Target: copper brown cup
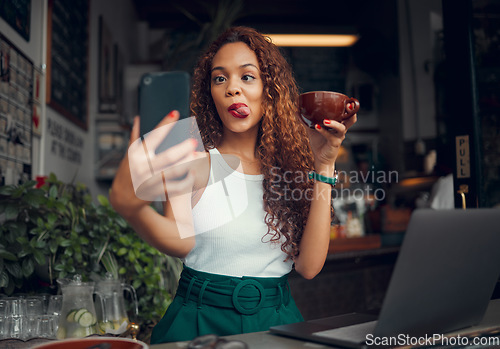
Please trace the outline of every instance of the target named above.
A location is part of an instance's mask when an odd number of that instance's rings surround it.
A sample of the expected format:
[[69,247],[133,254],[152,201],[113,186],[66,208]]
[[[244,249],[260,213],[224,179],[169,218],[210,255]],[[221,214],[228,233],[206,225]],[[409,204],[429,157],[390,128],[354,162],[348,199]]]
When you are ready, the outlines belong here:
[[[301,94],[299,97],[300,119],[309,127],[314,128],[316,124],[323,125],[323,120],[328,119],[340,122],[348,118],[358,112],[360,105],[359,101],[355,98],[349,97],[340,93],[328,91],[312,91]],[[351,109],[347,107],[351,103]]]

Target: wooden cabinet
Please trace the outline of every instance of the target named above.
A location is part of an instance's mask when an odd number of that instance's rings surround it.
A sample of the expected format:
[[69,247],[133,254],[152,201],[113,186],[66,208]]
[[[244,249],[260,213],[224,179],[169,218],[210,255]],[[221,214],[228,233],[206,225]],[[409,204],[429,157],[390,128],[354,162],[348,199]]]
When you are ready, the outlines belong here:
[[352,312],[377,313],[381,307],[397,256],[399,247],[384,247],[374,249],[338,252],[329,255],[322,271],[313,280],[306,280],[295,272],[291,274],[289,281],[292,293],[299,309],[306,320],[314,319]]

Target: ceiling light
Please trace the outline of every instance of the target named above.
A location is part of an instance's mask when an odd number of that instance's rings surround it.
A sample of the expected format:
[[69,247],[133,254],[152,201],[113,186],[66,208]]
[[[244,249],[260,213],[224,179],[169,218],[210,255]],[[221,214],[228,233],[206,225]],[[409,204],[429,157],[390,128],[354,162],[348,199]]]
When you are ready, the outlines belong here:
[[278,46],[289,47],[345,47],[354,45],[358,39],[358,35],[320,34],[264,34],[270,38],[272,42]]

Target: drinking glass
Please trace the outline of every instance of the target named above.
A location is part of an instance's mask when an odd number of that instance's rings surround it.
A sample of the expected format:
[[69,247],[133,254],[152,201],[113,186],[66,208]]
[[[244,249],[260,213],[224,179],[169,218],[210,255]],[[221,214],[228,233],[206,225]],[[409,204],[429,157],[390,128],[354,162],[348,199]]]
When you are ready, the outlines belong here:
[[25,320],[26,316],[24,315],[14,315],[6,317],[6,325],[8,329],[8,338],[12,338],[25,339],[27,335],[26,331],[25,330],[25,325],[26,321]]
[[7,307],[9,310],[9,314],[6,315],[6,326],[8,330],[7,335],[8,338],[14,338],[25,339],[27,335],[25,330],[26,314],[27,313],[26,300],[25,298],[11,297],[2,298],[7,302]]
[[26,298],[25,303],[26,301],[26,314],[29,315],[41,315],[44,313],[43,300],[41,297],[39,297],[33,296],[35,297],[30,297]]
[[36,337],[37,316],[44,315],[44,304],[43,297],[36,296],[26,297],[26,310],[27,308],[25,319],[25,324],[24,322],[25,327],[23,332],[27,338],[32,338]]
[[59,322],[59,317],[61,316],[63,297],[62,295],[52,295],[49,297],[49,301],[48,308],[46,314],[49,315],[53,315],[54,319],[55,333],[57,333],[58,326]]
[[42,338],[56,339],[57,322],[56,319],[57,319],[57,315],[49,315],[45,314],[43,315],[38,315],[36,318],[36,325],[35,336]]
[[9,329],[7,325],[7,316],[3,315],[0,315],[0,340],[5,339],[9,337]]
[[6,316],[10,314],[10,310],[9,308],[10,302],[8,302],[5,298],[1,298],[3,299],[0,299],[0,316]]
[[0,300],[0,339],[4,339],[8,338],[10,334],[10,330],[8,325],[11,323],[7,321],[7,320],[10,315],[10,302],[3,298],[1,299]]
[[10,314],[8,315],[12,315],[14,316],[18,315],[21,316],[26,315],[27,308],[26,307],[26,299],[24,298],[12,297],[7,297],[2,299],[8,303],[8,307]]
[[43,299],[43,314],[47,314],[48,305],[51,294],[47,293],[37,293],[36,297],[39,297]]
[[49,302],[47,312],[48,315],[60,315],[61,313],[63,297],[62,295],[51,295],[49,298]]

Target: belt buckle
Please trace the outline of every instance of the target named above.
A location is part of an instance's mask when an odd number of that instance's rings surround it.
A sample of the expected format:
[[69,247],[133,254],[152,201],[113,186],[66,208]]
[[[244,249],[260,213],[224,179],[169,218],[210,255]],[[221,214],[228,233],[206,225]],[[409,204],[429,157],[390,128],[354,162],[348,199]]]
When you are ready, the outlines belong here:
[[[235,288],[232,295],[232,300],[234,308],[242,314],[247,315],[251,315],[257,313],[261,308],[265,298],[265,294],[263,286],[255,280],[251,279],[247,279],[240,282]],[[240,303],[238,299],[239,294],[241,289],[246,286],[254,286],[258,290],[260,294],[260,298],[259,302],[256,307],[248,308],[244,308]]]

